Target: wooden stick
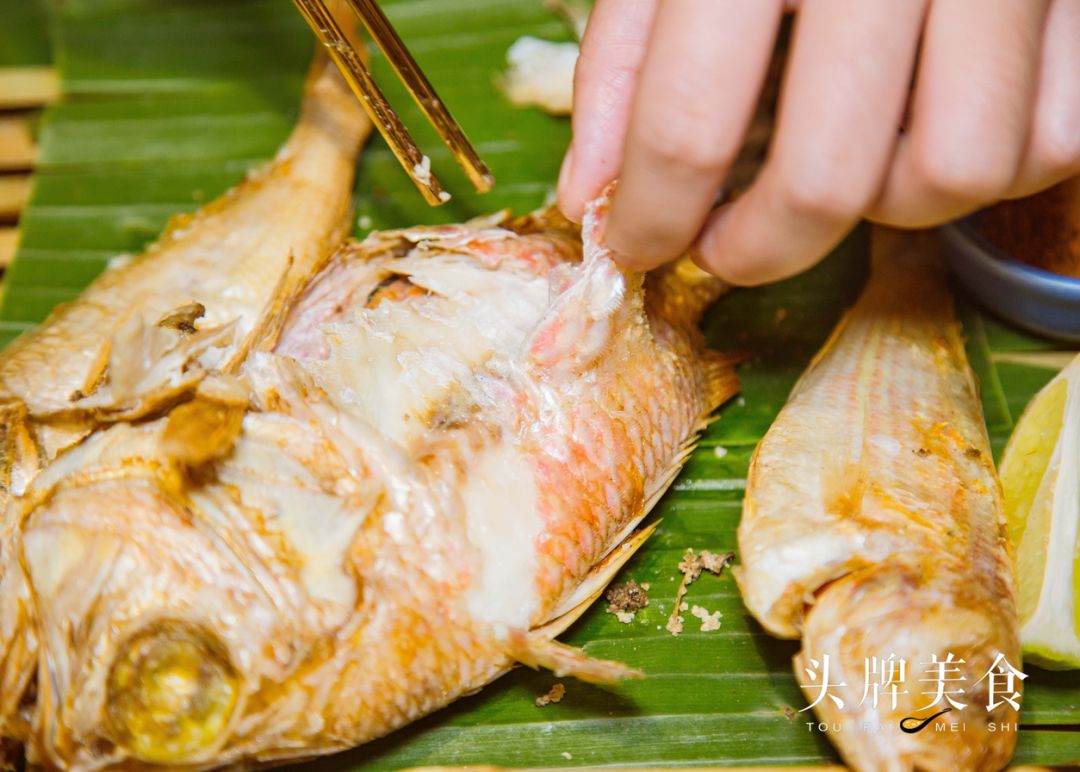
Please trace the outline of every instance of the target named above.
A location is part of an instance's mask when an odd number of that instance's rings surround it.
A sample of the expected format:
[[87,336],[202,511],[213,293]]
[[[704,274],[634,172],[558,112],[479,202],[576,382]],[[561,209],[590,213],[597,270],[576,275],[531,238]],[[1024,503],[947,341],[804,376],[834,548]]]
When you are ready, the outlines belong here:
[[325,5],[319,0],[292,0],[335,62],[349,85],[405,170],[417,186],[429,204],[436,206],[451,198],[430,169],[430,160],[420,152],[408,131],[391,107],[374,81],[362,58]]
[[28,120],[21,115],[11,117],[0,117],[0,172],[27,171],[33,167],[37,156],[37,149],[33,141]]
[[460,126],[451,115],[375,0],[347,0],[413,98],[440,136],[477,190],[482,193],[489,191],[494,185],[494,177],[468,140]]
[[29,196],[31,186],[29,173],[21,174],[0,175],[0,220],[16,220],[25,206]]
[[56,100],[59,95],[59,77],[52,67],[42,67],[16,67],[0,68],[0,109],[23,109],[43,106]]

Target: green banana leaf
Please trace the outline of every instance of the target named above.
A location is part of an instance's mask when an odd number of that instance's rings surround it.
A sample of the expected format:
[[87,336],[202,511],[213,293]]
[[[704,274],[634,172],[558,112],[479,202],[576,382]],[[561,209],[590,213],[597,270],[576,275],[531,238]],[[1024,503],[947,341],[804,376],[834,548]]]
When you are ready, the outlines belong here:
[[[723,613],[721,630],[701,633],[693,617],[678,639],[663,630],[675,596],[680,556],[688,548],[732,551],[750,453],[783,403],[792,384],[860,287],[866,272],[866,233],[860,230],[823,264],[799,278],[760,290],[734,292],[711,311],[704,325],[713,346],[753,352],[742,372],[744,395],[724,408],[655,516],[662,520],[656,533],[622,575],[650,585],[650,604],[629,624],[621,624],[598,603],[564,638],[595,656],[624,660],[649,674],[645,680],[606,689],[569,681],[563,701],[541,708],[533,702],[556,682],[550,673],[519,669],[473,696],[360,750],[310,763],[325,770],[471,764],[558,767],[649,765],[818,764],[837,760],[825,735],[809,727],[805,700],[790,671],[795,645],[769,638],[744,612],[731,573],[703,577],[691,587],[688,601]],[[232,185],[249,167],[271,156],[295,119],[300,83],[312,50],[312,37],[287,0],[57,0],[48,14],[66,98],[48,110],[42,127],[42,156],[17,258],[6,278],[0,316],[1,343],[43,319],[55,304],[73,298],[116,254],[140,250],[175,212],[194,209]],[[384,0],[386,11],[499,180],[494,193],[476,196],[378,55],[373,59],[376,75],[455,198],[439,210],[426,207],[381,140],[373,141],[363,156],[356,192],[357,230],[457,220],[504,207],[526,212],[549,199],[570,128],[566,121],[508,105],[496,86],[506,49],[522,33],[567,40],[570,31],[537,0]],[[961,311],[995,449],[999,453],[1018,413],[1053,371],[997,362],[1001,352],[1038,351],[1052,345],[1013,331],[961,298]],[[1029,671],[1016,762],[1062,764],[1080,761],[1080,674]],[[0,0],[0,49],[28,34],[24,0]]]

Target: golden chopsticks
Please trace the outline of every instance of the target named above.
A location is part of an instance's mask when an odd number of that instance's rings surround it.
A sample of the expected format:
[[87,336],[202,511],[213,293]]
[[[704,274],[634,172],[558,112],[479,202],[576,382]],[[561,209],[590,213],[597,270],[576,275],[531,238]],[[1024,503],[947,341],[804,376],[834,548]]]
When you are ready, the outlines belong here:
[[[430,168],[430,159],[423,155],[373,79],[365,63],[322,0],[292,0],[327,50],[351,88],[405,170],[413,180],[429,204],[436,206],[451,198]],[[487,192],[494,185],[494,178],[445,107],[375,0],[347,0],[348,4],[363,23],[396,73],[479,192]]]

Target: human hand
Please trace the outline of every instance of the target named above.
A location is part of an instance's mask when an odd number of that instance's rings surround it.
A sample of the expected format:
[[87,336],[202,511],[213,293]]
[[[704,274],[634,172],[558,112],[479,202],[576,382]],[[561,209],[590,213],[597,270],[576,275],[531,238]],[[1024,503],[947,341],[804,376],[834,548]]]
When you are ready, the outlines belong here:
[[560,176],[559,204],[571,219],[581,219],[585,202],[618,176],[606,232],[609,245],[627,266],[647,270],[691,249],[700,266],[733,283],[751,285],[780,279],[808,268],[835,246],[862,218],[899,227],[926,227],[952,219],[998,199],[1030,195],[1080,171],[1080,0],[804,0],[799,6],[777,122],[766,162],[751,187],[735,201],[713,210],[717,195],[740,148],[757,101],[784,9],[785,0],[597,0],[583,43],[575,78],[573,140]]

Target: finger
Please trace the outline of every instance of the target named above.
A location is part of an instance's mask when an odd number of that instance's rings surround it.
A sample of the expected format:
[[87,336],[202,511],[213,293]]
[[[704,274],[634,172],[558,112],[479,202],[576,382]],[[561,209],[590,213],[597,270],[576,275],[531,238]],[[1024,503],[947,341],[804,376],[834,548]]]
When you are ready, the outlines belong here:
[[1005,195],[1016,178],[1027,139],[1034,99],[1046,0],[935,0],[929,11],[914,96],[910,133],[902,139],[882,196],[868,214],[872,220],[902,227],[924,227],[944,222]]
[[711,209],[726,173],[738,153],[762,85],[782,13],[782,0],[664,0],[658,9],[627,132],[624,161],[606,229],[607,242],[626,265],[640,269],[654,267],[685,252],[699,232]]
[[593,198],[617,175],[633,96],[658,0],[597,0],[586,28],[575,73],[573,114],[573,140],[564,160],[558,187],[558,202],[564,214],[575,221],[580,221],[587,201]]
[[1034,117],[1019,175],[1007,197],[1022,197],[1046,188],[1080,171],[1080,0],[1053,0],[1046,18]]
[[897,128],[902,116],[927,3],[905,0],[853,4],[848,0],[807,0],[800,11],[781,101],[778,125],[768,160],[748,192],[712,217],[699,243],[696,257],[702,267],[736,284],[756,284],[798,273],[829,251],[857,221],[879,193],[897,142]]

